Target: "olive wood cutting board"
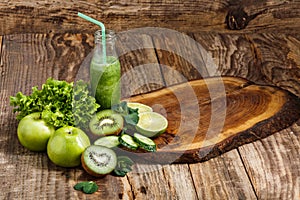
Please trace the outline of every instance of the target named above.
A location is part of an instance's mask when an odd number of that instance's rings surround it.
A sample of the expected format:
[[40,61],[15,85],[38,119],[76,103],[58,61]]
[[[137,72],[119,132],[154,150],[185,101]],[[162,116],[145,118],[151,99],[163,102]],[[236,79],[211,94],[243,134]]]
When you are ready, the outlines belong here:
[[300,118],[300,99],[294,95],[277,87],[257,85],[251,82],[241,78],[229,77],[215,77],[198,80],[196,80],[165,88],[149,93],[131,97],[127,100],[134,102],[139,102],[151,106],[155,112],[162,113],[168,120],[168,127],[165,133],[154,139],[158,147],[155,153],[140,152],[132,153],[150,162],[167,163],[192,163],[205,161],[244,144],[252,142],[256,140],[261,139],[290,126]]

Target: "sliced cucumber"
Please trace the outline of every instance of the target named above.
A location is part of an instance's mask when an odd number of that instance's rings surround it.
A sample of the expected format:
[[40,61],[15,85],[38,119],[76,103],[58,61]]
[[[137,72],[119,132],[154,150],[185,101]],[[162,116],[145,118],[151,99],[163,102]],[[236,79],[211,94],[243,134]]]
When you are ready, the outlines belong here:
[[124,134],[120,136],[119,139],[120,144],[130,149],[135,150],[140,146],[135,142],[131,136],[127,134]]
[[117,136],[104,136],[106,137],[102,137],[98,139],[94,142],[94,145],[98,145],[103,146],[108,148],[112,148],[117,146],[121,143],[119,141],[119,137]]
[[151,139],[140,134],[136,133],[134,133],[133,138],[134,141],[143,149],[151,152],[155,152],[156,150],[156,146],[155,142]]

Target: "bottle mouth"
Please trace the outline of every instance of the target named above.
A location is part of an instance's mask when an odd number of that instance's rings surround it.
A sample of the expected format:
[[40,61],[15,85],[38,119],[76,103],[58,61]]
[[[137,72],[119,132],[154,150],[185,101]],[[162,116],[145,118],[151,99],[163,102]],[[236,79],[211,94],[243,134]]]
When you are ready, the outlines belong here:
[[[107,40],[115,40],[116,36],[115,32],[112,30],[105,30],[106,41]],[[95,41],[97,41],[101,42],[102,40],[102,30],[98,30],[94,33]]]

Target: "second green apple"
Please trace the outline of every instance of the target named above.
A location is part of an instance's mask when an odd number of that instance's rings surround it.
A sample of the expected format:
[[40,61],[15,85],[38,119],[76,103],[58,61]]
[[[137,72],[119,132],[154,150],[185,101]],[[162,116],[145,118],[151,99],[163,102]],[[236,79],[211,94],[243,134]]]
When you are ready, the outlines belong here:
[[62,167],[75,167],[81,164],[80,158],[83,151],[89,146],[90,146],[90,142],[89,138],[85,133],[85,132],[78,128],[70,126],[66,126],[58,129],[55,132],[50,138],[48,142],[47,149],[47,153],[50,160],[55,164]]

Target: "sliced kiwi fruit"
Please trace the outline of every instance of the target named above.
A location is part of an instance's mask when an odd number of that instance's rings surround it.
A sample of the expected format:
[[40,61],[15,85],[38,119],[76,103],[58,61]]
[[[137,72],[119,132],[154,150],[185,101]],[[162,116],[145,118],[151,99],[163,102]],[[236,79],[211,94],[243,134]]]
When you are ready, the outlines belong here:
[[115,152],[111,149],[103,146],[97,145],[92,145],[85,149],[81,156],[81,160],[82,166],[86,172],[93,176],[97,177],[101,177],[112,172],[115,168],[117,164],[117,157]]
[[121,131],[123,127],[124,123],[123,117],[119,114],[115,113],[111,110],[110,109],[106,109],[106,110],[99,111],[91,120],[89,124],[90,131],[94,134],[97,135],[101,136],[110,135],[118,135]]

